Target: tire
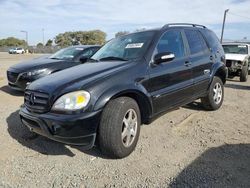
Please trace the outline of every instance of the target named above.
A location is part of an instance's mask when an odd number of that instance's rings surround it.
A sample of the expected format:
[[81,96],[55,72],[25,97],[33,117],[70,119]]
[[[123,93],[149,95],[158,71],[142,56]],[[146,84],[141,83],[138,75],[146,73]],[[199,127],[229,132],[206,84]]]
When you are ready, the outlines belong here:
[[243,66],[243,67],[240,74],[240,82],[246,82],[248,78],[248,66]]
[[[134,99],[127,97],[121,97],[110,101],[106,106],[103,111],[100,123],[98,135],[99,146],[102,152],[107,155],[113,158],[123,158],[129,155],[135,148],[137,144],[139,137],[140,131],[141,119],[140,110],[137,103]],[[129,122],[129,115],[132,115],[131,121]],[[127,126],[130,129],[126,129]],[[130,136],[125,136],[130,134]]]
[[[219,77],[215,76],[209,88],[209,92],[207,96],[202,98],[201,97],[201,101],[205,109],[210,110],[216,110],[220,108],[223,102],[224,98],[224,86],[222,81]],[[214,91],[215,89],[216,91],[216,92]]]

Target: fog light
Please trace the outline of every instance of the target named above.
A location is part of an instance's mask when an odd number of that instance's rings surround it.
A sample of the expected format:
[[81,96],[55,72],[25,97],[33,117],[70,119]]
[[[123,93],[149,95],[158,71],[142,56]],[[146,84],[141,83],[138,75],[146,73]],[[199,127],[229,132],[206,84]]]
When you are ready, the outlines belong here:
[[61,127],[58,125],[52,125],[51,129],[52,129],[53,134],[58,134],[59,130],[60,132]]

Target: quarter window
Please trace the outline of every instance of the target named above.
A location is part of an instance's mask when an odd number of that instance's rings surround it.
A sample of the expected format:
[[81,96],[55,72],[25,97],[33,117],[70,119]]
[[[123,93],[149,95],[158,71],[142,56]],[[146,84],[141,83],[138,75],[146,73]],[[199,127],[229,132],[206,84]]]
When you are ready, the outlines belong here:
[[201,35],[200,32],[193,30],[185,30],[185,35],[186,35],[190,50],[191,54],[197,54],[195,53],[206,52],[204,51],[208,50],[208,48],[206,43],[204,39]]
[[181,32],[179,31],[175,31],[176,30],[172,31],[168,31],[165,33],[163,35],[160,39],[157,45],[156,49],[157,53],[168,52],[170,52],[174,54],[176,58],[179,58],[184,56],[184,47]]

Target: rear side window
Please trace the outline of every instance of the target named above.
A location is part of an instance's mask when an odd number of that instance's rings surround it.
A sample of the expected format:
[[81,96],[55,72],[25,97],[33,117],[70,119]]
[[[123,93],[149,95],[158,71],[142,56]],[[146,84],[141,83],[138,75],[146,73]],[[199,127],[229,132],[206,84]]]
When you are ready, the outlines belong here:
[[185,34],[190,48],[190,52],[191,54],[195,54],[207,51],[208,49],[208,47],[204,39],[201,35],[199,31],[193,30],[185,30]]
[[168,52],[174,53],[175,57],[178,58],[183,57],[184,55],[184,47],[181,32],[176,30],[172,30],[174,31],[167,31],[167,32],[163,34],[158,43],[156,49],[157,53]]
[[215,33],[209,30],[204,30],[203,33],[205,36],[207,40],[207,43],[208,41],[210,47],[213,48],[219,48],[217,47],[221,48],[221,45],[219,40]]

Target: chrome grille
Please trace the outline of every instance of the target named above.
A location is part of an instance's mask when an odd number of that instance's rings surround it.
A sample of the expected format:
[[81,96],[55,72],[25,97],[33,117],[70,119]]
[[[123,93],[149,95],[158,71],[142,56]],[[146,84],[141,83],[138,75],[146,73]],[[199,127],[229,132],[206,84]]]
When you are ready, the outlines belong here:
[[27,109],[28,110],[32,112],[39,113],[43,113],[48,112],[50,108],[49,101],[49,95],[46,93],[34,91],[27,90],[26,92],[25,90],[24,101],[25,105]]

